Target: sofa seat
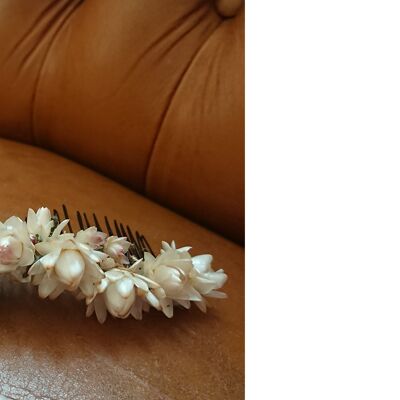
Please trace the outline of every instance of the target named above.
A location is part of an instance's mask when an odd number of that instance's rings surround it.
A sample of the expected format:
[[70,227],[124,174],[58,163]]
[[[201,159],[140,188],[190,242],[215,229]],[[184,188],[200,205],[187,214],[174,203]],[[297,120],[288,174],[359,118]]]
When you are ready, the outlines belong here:
[[64,202],[69,210],[94,211],[99,215],[117,219],[144,233],[154,249],[158,250],[161,240],[175,240],[178,246],[189,245],[193,247],[192,254],[211,253],[214,257],[214,267],[223,268],[230,277],[224,289],[228,296],[227,300],[210,300],[211,307],[206,315],[194,307],[190,310],[176,309],[172,320],[155,310],[145,314],[142,322],[133,319],[117,320],[109,317],[103,326],[93,318],[85,318],[85,305],[66,293],[54,301],[38,299],[37,289],[1,280],[0,321],[0,394],[13,399],[236,399],[244,397],[243,371],[244,257],[243,248],[164,208],[89,169],[47,151],[27,145],[0,139],[0,220],[12,215],[25,216],[28,208],[37,208],[43,205],[59,209]]

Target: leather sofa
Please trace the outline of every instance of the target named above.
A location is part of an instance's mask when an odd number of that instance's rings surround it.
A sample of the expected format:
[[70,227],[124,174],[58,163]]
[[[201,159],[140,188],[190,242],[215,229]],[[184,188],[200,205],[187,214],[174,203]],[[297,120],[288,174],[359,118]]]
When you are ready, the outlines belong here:
[[25,216],[27,209],[45,206],[59,209],[64,202],[72,210],[87,211],[117,219],[144,233],[154,249],[164,240],[175,240],[178,245],[191,245],[193,254],[211,253],[214,257],[214,266],[225,270],[229,277],[225,288],[228,300],[211,301],[210,311],[205,315],[197,310],[177,310],[172,320],[155,311],[146,314],[142,321],[109,319],[101,326],[93,317],[86,319],[84,305],[66,294],[54,301],[39,299],[35,289],[2,280],[0,310],[0,395],[14,399],[236,399],[244,397],[244,138],[243,43],[244,13],[241,1],[173,0],[0,0],[0,220],[12,215]]

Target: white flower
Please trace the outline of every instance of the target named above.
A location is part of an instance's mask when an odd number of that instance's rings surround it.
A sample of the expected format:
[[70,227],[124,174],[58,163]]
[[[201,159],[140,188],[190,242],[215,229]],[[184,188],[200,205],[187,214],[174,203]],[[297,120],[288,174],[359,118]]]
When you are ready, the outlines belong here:
[[193,285],[201,294],[205,296],[212,297],[225,298],[226,296],[224,293],[215,291],[224,285],[227,279],[227,276],[222,269],[215,271],[212,269],[211,265],[213,258],[211,255],[206,254],[192,257],[192,261],[194,268],[191,274],[191,278]]
[[14,271],[19,267],[26,267],[33,263],[34,259],[34,247],[30,239],[26,224],[26,223],[17,217],[10,217],[4,224],[0,223],[0,272],[9,272]]
[[38,241],[43,241],[47,239],[50,235],[51,230],[54,225],[54,222],[51,217],[50,210],[47,208],[42,207],[37,210],[36,214],[32,209],[28,209],[27,223],[27,227],[28,231],[31,236],[31,240],[35,243]]
[[189,278],[191,272],[193,268],[191,257],[188,251],[191,248],[186,247],[179,249],[170,246],[164,242],[163,250],[155,259],[150,253],[145,253],[144,266],[144,275],[156,282],[164,289],[166,296],[176,300],[200,301],[202,296],[194,289],[190,283]]
[[193,268],[191,257],[188,251],[190,247],[176,249],[174,241],[171,246],[163,241],[163,248],[159,256],[155,258],[150,253],[145,253],[144,262],[144,275],[153,281],[159,284],[162,290],[156,290],[155,294],[159,296],[160,305],[165,315],[169,318],[173,316],[173,306],[174,302],[179,304],[186,308],[190,308],[190,301],[199,302],[203,302],[202,296],[193,286],[190,278]]
[[125,237],[110,236],[105,240],[103,251],[116,261],[119,264],[130,264],[126,254],[130,247],[131,243],[127,241]]
[[[86,301],[88,317],[95,311],[98,320],[102,323],[106,320],[108,311],[113,317],[126,318],[131,315],[136,319],[142,319],[142,311],[149,311],[151,306],[161,311],[168,317],[172,317],[174,304],[189,308],[193,301],[202,311],[206,311],[206,297],[226,298],[226,294],[218,291],[226,282],[227,276],[222,269],[214,271],[211,265],[213,260],[212,256],[207,254],[191,257],[189,247],[176,248],[175,241],[170,244],[163,242],[160,254],[156,257],[145,251],[143,259],[137,259],[128,253],[131,245],[126,237],[109,236],[92,226],[75,234],[62,232],[70,220],[65,220],[58,224],[48,208],[41,207],[36,211],[29,209],[26,222],[16,217],[9,218],[4,224],[0,222],[0,273],[6,273],[8,277],[15,281],[31,283],[38,286],[39,297],[54,299],[64,291],[71,291],[77,299]],[[131,259],[135,260],[134,265],[128,266]]]
[[[192,257],[192,262],[194,267],[190,275],[190,278],[193,286],[201,295],[206,297],[223,298],[227,297],[225,293],[215,290],[222,287],[225,283],[227,279],[227,276],[222,269],[215,271],[210,267],[213,259],[211,255],[206,254]],[[207,304],[206,300],[203,297],[202,301],[194,303],[201,311],[206,312]]]
[[145,254],[144,267],[144,274],[159,284],[164,292],[164,296],[160,289],[155,290],[156,295],[161,293],[159,297],[161,307],[166,316],[172,317],[173,313],[173,304],[178,304],[189,309],[191,300],[204,312],[206,311],[206,302],[203,296],[210,297],[225,298],[226,294],[215,290],[222,287],[227,280],[227,276],[223,270],[214,271],[211,267],[212,259],[212,255],[203,255],[192,257],[189,252],[190,247],[176,248],[175,241],[170,244],[163,242],[160,255],[156,258],[147,253]]
[[[75,234],[62,232],[69,221],[65,220],[57,225],[48,208],[41,207],[36,212],[29,208],[26,222],[16,217],[9,218],[4,224],[0,222],[0,273],[7,273],[11,279],[21,282],[27,282],[38,286],[39,297],[57,298],[63,291],[72,291],[77,299],[86,301],[88,317],[95,311],[98,320],[102,323],[106,320],[108,311],[113,317],[126,318],[131,315],[136,319],[141,319],[143,311],[149,311],[151,306],[161,311],[168,317],[172,317],[174,304],[190,308],[192,300],[202,311],[206,311],[206,297],[226,298],[226,294],[218,291],[226,282],[227,276],[222,269],[214,271],[211,265],[213,260],[212,256],[207,254],[191,257],[189,247],[176,248],[175,241],[170,244],[163,242],[160,254],[156,257],[145,251],[143,259],[138,259],[128,254],[131,245],[126,237],[109,236],[92,226]],[[136,262],[129,267],[132,258]]]
[[167,251],[174,250],[179,253],[186,253],[190,251],[191,250],[191,246],[185,246],[177,249],[175,241],[171,241],[171,246],[168,242],[162,241],[162,247],[160,252],[163,253]]
[[125,318],[129,315],[130,309],[135,300],[136,292],[133,277],[129,272],[118,269],[113,269],[106,272],[105,284],[107,285],[103,294],[106,306],[111,315],[121,318]]
[[[215,272],[211,266],[213,259],[212,255],[208,254],[205,254],[192,257],[189,253],[191,247],[188,246],[177,249],[174,241],[173,240],[170,246],[167,242],[162,242],[162,246],[161,253],[174,250],[178,253],[184,254],[191,259],[191,268],[186,270],[189,274],[192,282],[197,290],[203,295],[207,295],[223,286],[227,280],[227,276],[222,268],[216,271]],[[209,297],[225,297],[225,294],[221,293],[218,295],[212,295]]]
[[43,298],[49,297],[54,299],[65,290],[72,291],[79,289],[86,298],[87,302],[91,301],[97,292],[96,288],[104,276],[104,274],[98,264],[107,257],[105,254],[96,250],[92,249],[89,245],[80,243],[74,239],[73,234],[63,234],[52,240],[52,236],[48,241],[39,243],[35,245],[36,250],[42,257],[32,265],[28,273],[33,276],[32,284],[39,285],[39,296]]
[[104,245],[107,237],[107,234],[99,231],[98,232],[96,227],[91,227],[84,230],[82,230],[77,233],[75,238],[77,241],[88,245],[94,249],[98,249]]
[[149,304],[158,309],[160,308],[159,302],[155,295],[151,292],[151,288],[158,288],[158,285],[145,277],[134,273],[132,268],[115,268],[105,272],[105,276],[97,288],[98,293],[92,302],[88,305],[87,312],[87,316],[91,316],[94,310],[98,319],[102,324],[106,319],[107,311],[116,318],[127,318],[130,314],[137,319],[141,319],[143,308],[147,308],[144,304]]

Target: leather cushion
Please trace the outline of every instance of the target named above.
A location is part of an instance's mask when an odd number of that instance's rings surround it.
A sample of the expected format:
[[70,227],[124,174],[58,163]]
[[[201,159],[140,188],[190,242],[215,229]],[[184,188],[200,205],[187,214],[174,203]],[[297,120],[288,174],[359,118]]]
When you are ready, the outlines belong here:
[[117,6],[114,0],[91,1],[73,0],[5,0],[0,4],[0,136],[36,144],[80,162],[227,236],[243,243],[244,197],[243,159],[244,155],[243,32],[244,20],[242,11],[232,19],[221,18],[220,14],[232,15],[240,6],[240,2],[233,0],[215,3],[205,0],[120,0]]
[[40,149],[0,139],[0,220],[12,215],[25,216],[28,207],[36,208],[42,205],[59,208],[62,203],[68,204],[69,209],[91,211],[117,219],[144,233],[154,248],[163,240],[176,240],[178,245],[193,245],[193,254],[210,253],[215,256],[215,266],[224,268],[230,277],[225,288],[229,299],[211,301],[212,307],[205,316],[195,307],[189,311],[177,309],[173,319],[168,319],[155,310],[145,315],[143,321],[109,319],[102,327],[94,318],[85,319],[85,306],[66,294],[54,301],[39,299],[35,288],[1,282],[0,322],[0,394],[16,399],[42,398],[71,399],[243,399],[243,318],[244,310],[243,287],[244,272],[243,268],[244,254],[243,248],[159,206],[116,183],[75,163]]

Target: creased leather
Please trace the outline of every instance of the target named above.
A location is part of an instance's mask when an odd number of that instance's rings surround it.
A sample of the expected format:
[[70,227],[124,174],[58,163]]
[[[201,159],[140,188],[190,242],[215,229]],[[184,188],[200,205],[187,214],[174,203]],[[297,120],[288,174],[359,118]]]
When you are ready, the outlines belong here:
[[[70,0],[1,0],[0,8],[0,136],[38,145],[84,164],[216,231],[241,243],[243,238],[243,13],[238,11],[241,3],[235,0],[214,2],[205,0],[114,0],[91,1]],[[220,16],[236,15],[226,19]]]

